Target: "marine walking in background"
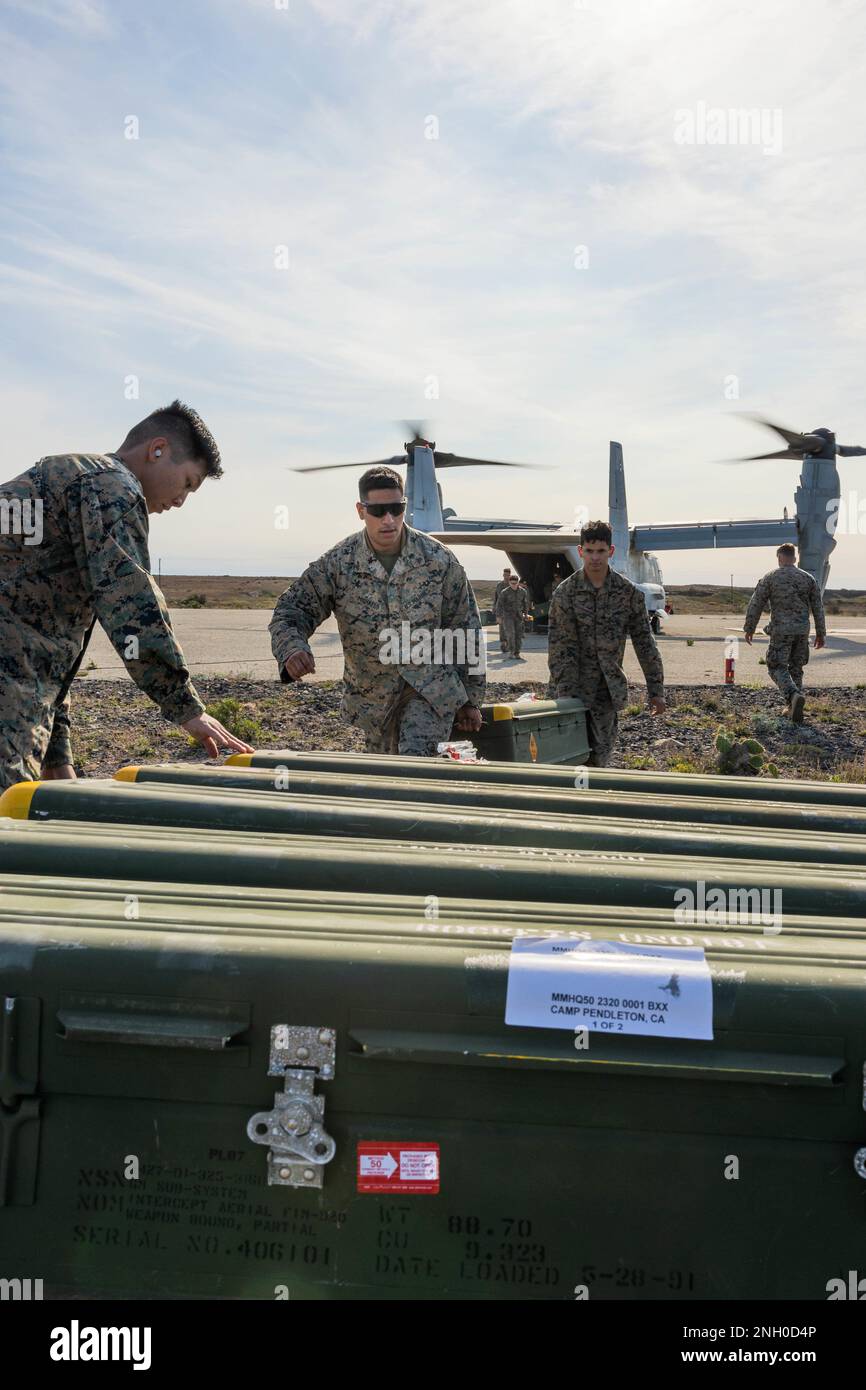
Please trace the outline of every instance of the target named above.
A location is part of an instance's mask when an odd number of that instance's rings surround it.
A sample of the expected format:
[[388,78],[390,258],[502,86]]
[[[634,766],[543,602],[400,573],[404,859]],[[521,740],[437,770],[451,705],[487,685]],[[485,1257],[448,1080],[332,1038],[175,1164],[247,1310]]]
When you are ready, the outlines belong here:
[[316,670],[308,638],[332,612],[336,617],[344,654],[344,714],[364,731],[368,752],[434,756],[437,743],[449,740],[453,731],[477,731],[483,722],[480,710],[486,682],[484,640],[475,598],[465,572],[454,554],[437,540],[404,524],[405,502],[400,474],[379,464],[360,477],[357,512],[365,525],[311,564],[278,600],[270,626],[272,649],[284,681],[295,681]]
[[74,778],[69,692],[97,618],[137,684],[157,705],[165,717],[182,726],[215,757],[220,746],[235,751],[252,751],[207,714],[192,684],[162,595],[149,573],[148,515],[181,506],[206,478],[221,476],[219,449],[199,415],[177,400],[135,426],[115,453],[48,456],[0,488],[0,789],[22,780]]
[[503,652],[510,652],[516,659],[524,660],[520,657],[525,627],[525,620],[529,612],[529,598],[528,591],[519,585],[518,575],[512,575],[506,587],[498,592],[495,602],[494,615],[499,624],[501,636],[501,645]]
[[626,638],[630,636],[646,680],[649,709],[655,715],[665,709],[663,661],[651,632],[644,594],[633,582],[610,568],[609,561],[615,550],[610,526],[602,520],[583,526],[579,550],[584,567],[566,578],[552,593],[549,614],[550,695],[555,698],[582,698],[588,706],[587,729],[591,751],[588,766],[607,766],[618,730],[618,712],[627,703],[628,683],[622,668]]
[[754,632],[763,612],[769,607],[771,616],[770,635],[766,658],[768,674],[785,698],[790,716],[794,723],[802,723],[805,704],[803,689],[804,669],[809,660],[810,613],[815,618],[815,650],[825,647],[826,621],[819,587],[814,577],[796,565],[796,552],[793,544],[785,543],[777,551],[778,567],[760,578],[749,603],[744,622],[745,640],[751,645]]

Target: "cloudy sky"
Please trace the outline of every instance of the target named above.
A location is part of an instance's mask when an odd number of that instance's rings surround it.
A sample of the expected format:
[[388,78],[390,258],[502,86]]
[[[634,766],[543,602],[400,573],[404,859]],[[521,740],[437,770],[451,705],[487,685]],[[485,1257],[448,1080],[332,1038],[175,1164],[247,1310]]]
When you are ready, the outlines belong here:
[[[578,505],[606,514],[608,440],[623,442],[632,522],[771,517],[793,508],[796,464],[724,465],[716,460],[775,446],[736,411],[762,412],[796,429],[830,425],[843,443],[866,444],[863,332],[866,321],[866,195],[864,189],[866,17],[860,0],[728,0],[147,0],[5,0],[0,13],[3,188],[0,277],[4,475],[10,478],[44,453],[115,448],[133,422],[177,394],[201,411],[220,443],[227,472],[175,515],[153,520],[152,557],[166,572],[291,574],[354,527],[355,473],[298,478],[289,467],[386,456],[401,448],[400,418],[428,418],[443,449],[550,465],[538,474],[476,469],[443,474],[446,504],[465,514],[571,520]],[[749,582],[773,562],[763,551],[666,553],[667,579]],[[830,584],[866,588],[866,516],[838,541]],[[844,498],[866,499],[866,459],[840,462]],[[497,572],[502,557],[476,550],[469,571],[479,577]],[[755,126],[726,114],[756,111]],[[288,506],[289,529],[273,524]]]

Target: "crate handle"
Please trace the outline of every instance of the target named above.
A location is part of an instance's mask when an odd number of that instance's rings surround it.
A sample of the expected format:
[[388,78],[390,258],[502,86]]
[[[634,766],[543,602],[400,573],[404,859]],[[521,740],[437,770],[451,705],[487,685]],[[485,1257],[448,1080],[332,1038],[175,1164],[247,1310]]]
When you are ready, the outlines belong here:
[[190,1050],[221,1051],[227,1049],[234,1038],[245,1030],[246,1024],[241,1021],[224,1018],[188,1018],[162,1014],[86,1011],[62,1008],[56,1015],[63,1029],[62,1037],[69,1041],[154,1046]]
[[845,1066],[844,1056],[810,1055],[736,1048],[736,1038],[715,1043],[687,1040],[645,1040],[645,1049],[637,1050],[643,1039],[610,1040],[596,1034],[589,1050],[575,1050],[570,1034],[563,1034],[563,1043],[531,1038],[524,1032],[511,1038],[489,1035],[354,1029],[350,1035],[365,1060],[580,1072],[587,1074],[616,1074],[638,1078],[646,1076],[759,1084],[828,1087],[836,1085]]

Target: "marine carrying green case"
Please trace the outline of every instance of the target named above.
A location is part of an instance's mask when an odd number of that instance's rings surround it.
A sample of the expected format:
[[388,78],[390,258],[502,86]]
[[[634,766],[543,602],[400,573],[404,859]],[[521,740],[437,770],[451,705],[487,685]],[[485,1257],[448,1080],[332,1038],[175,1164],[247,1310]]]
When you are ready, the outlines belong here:
[[586,728],[586,705],[581,699],[576,699],[488,704],[482,706],[483,726],[479,732],[470,736],[480,756],[492,761],[535,763],[584,763],[590,752]]
[[[0,1276],[43,1279],[46,1295],[267,1298],[825,1299],[827,1282],[862,1266],[866,1212],[866,930],[849,918],[788,919],[781,934],[674,926],[669,914],[640,908],[454,903],[372,894],[164,886],[156,882],[28,879],[0,878]],[[504,1020],[510,946],[519,932],[705,947],[712,975],[713,1041],[592,1035],[583,1051],[568,1030],[508,1026]]]

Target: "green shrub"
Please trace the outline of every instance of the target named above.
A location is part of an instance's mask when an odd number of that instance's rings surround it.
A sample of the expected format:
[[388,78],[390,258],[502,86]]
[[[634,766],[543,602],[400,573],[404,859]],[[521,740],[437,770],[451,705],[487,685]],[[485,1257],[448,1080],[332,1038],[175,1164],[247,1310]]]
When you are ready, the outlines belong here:
[[261,723],[244,712],[238,700],[232,697],[227,697],[208,706],[206,712],[221,723],[233,736],[254,745],[263,741],[263,729]]

